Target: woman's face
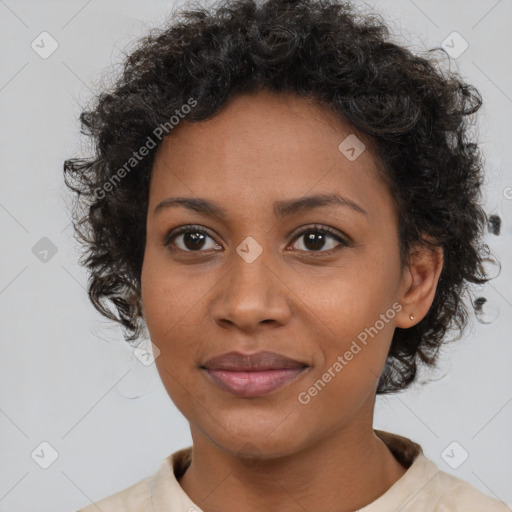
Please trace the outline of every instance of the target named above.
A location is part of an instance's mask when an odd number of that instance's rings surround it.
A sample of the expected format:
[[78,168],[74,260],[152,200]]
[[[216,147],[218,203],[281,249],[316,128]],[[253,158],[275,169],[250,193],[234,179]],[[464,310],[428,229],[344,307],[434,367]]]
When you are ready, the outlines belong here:
[[[319,106],[299,97],[261,93],[237,96],[213,119],[197,123],[181,122],[159,148],[152,175],[147,222],[147,236],[142,274],[142,302],[151,339],[161,352],[155,361],[167,392],[190,423],[193,434],[201,436],[234,455],[241,450],[258,451],[263,458],[286,455],[311,446],[341,428],[371,424],[377,381],[385,362],[395,326],[404,325],[410,311],[401,310],[399,300],[410,282],[400,269],[397,215],[390,193],[377,174],[373,157],[355,138],[353,130]],[[214,371],[208,360],[228,352],[251,354],[268,350],[301,363],[299,367],[261,372]],[[305,202],[300,209],[288,205],[321,194],[344,198],[321,206]],[[177,203],[155,209],[163,200],[180,197],[204,200],[202,207]],[[189,226],[186,233],[174,234],[182,226]]]

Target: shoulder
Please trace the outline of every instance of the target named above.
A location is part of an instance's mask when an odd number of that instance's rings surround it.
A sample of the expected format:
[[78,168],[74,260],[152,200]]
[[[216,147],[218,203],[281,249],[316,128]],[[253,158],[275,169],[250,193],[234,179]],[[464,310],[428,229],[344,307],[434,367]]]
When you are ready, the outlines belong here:
[[147,506],[151,499],[151,495],[149,482],[150,478],[145,478],[125,489],[118,492],[89,505],[76,512],[98,512],[98,509],[104,512],[110,512],[131,511],[144,512],[151,509]]
[[480,491],[466,481],[439,469],[434,462],[421,453],[416,458],[414,462],[396,487],[403,491],[400,502],[402,512],[415,512],[419,511],[440,512],[512,512],[510,508],[503,502]]
[[425,456],[420,445],[405,437],[385,431],[375,430],[376,434],[388,447],[395,457],[407,470],[404,474],[385,494],[369,505],[360,510],[360,512],[378,512],[399,510],[403,512],[512,512],[511,508],[501,501],[480,491],[469,483],[447,472],[440,470],[434,461]]
[[461,511],[482,512],[511,512],[511,508],[501,501],[483,493],[467,482],[444,471],[438,470],[432,479],[429,485],[430,489],[424,498],[431,501],[433,506],[432,512],[457,512]]
[[161,463],[156,473],[141,480],[127,488],[91,504],[77,511],[78,512],[119,512],[161,512],[165,510],[187,510],[195,506],[179,485],[178,480],[190,464],[192,457],[192,446],[178,450],[167,457]]

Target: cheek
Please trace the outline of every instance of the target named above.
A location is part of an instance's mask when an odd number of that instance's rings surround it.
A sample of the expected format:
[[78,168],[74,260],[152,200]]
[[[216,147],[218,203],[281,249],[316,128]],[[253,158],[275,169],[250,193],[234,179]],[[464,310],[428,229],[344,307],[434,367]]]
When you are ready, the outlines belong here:
[[[323,317],[322,324],[329,327],[318,331],[316,342],[322,353],[322,358],[317,360],[317,365],[302,385],[297,398],[308,417],[324,418],[327,425],[343,422],[352,417],[376,390],[378,380],[384,366],[394,330],[393,318],[397,312],[377,293],[366,297],[359,295],[345,294],[346,288],[342,290],[325,290],[331,300],[323,302],[324,308],[315,312]],[[318,303],[318,298],[312,297],[311,306]]]
[[194,296],[190,292],[191,288],[176,282],[177,276],[166,271],[166,265],[161,264],[147,253],[145,258],[141,276],[142,291],[141,296],[144,310],[144,314],[151,340],[158,348],[160,352],[155,362],[163,383],[172,399],[179,395],[181,387],[189,385],[186,381],[194,360],[193,354],[194,344],[190,341],[195,339],[190,327],[194,309]]
[[314,279],[306,279],[296,280],[294,284],[294,291],[321,326],[333,337],[340,339],[357,336],[359,332],[372,325],[393,305],[393,288],[389,284],[389,280],[393,278],[393,271],[386,269],[379,269],[376,265],[371,272],[363,262],[329,275],[321,276],[317,275]]
[[316,319],[318,326],[316,342],[323,353],[323,359],[309,381],[325,378],[329,383],[327,387],[333,389],[339,386],[347,391],[347,385],[357,393],[358,388],[364,393],[366,389],[371,388],[377,380],[385,363],[394,330],[394,320],[399,304],[395,302],[389,286],[389,277],[393,278],[393,270],[375,267],[373,272],[365,272],[362,268],[341,273],[334,279],[318,279],[314,288],[309,287],[309,293],[305,293],[305,287],[300,293],[308,310],[312,313],[311,317]]
[[149,247],[146,251],[141,276],[142,300],[148,328],[155,342],[160,341],[164,348],[177,341],[185,339],[195,321],[196,329],[198,312],[202,306],[202,300],[207,296],[213,285],[212,280],[212,273],[191,266],[181,268],[176,265],[172,265],[166,251]]
[[[164,251],[156,250],[149,247],[146,251],[141,277],[142,296],[145,318],[152,341],[160,351],[156,364],[162,380],[169,394],[175,403],[184,402],[188,391],[198,390],[197,367],[205,346],[211,345],[211,330],[205,310],[205,303],[221,276],[202,268],[191,266],[180,268],[176,265],[171,265]],[[185,399],[180,398],[185,392]]]

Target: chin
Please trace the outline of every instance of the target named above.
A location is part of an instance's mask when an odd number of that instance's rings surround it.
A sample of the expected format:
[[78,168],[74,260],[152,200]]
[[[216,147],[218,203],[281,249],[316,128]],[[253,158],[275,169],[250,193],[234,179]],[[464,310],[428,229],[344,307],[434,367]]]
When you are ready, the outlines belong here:
[[290,455],[304,448],[307,443],[307,439],[298,434],[305,434],[305,430],[298,425],[289,425],[285,428],[275,428],[282,421],[281,417],[271,426],[267,424],[257,427],[254,422],[239,423],[236,428],[224,429],[220,428],[214,432],[210,430],[206,434],[210,441],[223,450],[234,456],[244,459],[258,459],[262,460],[273,459]]

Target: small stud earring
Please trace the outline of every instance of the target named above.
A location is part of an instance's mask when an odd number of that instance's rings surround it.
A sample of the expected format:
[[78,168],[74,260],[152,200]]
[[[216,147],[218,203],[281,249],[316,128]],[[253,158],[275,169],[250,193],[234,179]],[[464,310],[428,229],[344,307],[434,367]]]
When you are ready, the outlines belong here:
[[409,315],[410,320],[414,320],[414,315],[412,314]]

